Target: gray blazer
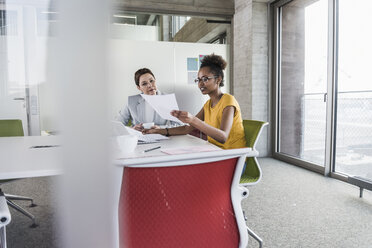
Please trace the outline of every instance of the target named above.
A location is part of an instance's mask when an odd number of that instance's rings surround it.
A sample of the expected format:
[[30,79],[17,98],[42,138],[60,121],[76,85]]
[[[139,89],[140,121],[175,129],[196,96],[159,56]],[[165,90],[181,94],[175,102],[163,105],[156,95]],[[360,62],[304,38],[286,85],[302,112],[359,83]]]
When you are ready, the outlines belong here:
[[[121,122],[125,125],[127,125],[130,119],[133,125],[144,123],[145,117],[145,101],[141,94],[137,95],[129,96],[127,105],[125,106],[119,111],[118,116],[116,116],[116,120],[120,121]],[[175,122],[164,119],[155,111],[154,117],[153,121],[155,125],[172,127],[173,126],[179,126],[179,124]],[[157,94],[163,94],[159,91],[157,91]]]

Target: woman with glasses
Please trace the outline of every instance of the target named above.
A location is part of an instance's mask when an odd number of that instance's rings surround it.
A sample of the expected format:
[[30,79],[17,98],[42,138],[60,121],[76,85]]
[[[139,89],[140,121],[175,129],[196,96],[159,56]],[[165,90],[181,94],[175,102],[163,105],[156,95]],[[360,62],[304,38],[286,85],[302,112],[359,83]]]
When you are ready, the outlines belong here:
[[208,94],[210,98],[196,116],[184,111],[174,110],[170,113],[188,125],[173,128],[157,129],[145,129],[142,133],[157,133],[169,136],[176,135],[187,134],[197,129],[204,133],[208,136],[208,141],[224,149],[242,148],[246,145],[240,107],[234,96],[221,92],[221,87],[224,86],[224,75],[223,71],[228,63],[220,56],[213,54],[204,57],[201,63],[198,73],[198,77],[195,81],[203,95]]
[[136,71],[134,77],[135,83],[137,87],[142,93],[128,97],[128,101],[127,105],[120,110],[118,115],[116,119],[121,122],[125,125],[131,124],[133,128],[140,131],[143,130],[143,123],[154,123],[153,129],[160,128],[160,126],[173,126],[177,124],[168,120],[161,118],[155,111],[144,99],[140,94],[151,95],[157,95],[162,94],[157,88],[156,81],[155,77],[151,70],[147,68],[143,68]]

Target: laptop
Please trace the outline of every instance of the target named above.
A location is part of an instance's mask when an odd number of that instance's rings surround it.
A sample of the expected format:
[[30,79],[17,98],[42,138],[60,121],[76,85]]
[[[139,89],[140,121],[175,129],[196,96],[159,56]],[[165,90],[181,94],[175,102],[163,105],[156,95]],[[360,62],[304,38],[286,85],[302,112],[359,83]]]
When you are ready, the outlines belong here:
[[117,136],[126,135],[130,135],[129,131],[128,131],[126,126],[121,122],[117,121],[111,121],[111,136]]
[[125,126],[122,122],[116,121],[111,121],[111,135],[114,136],[129,135],[133,135],[137,136],[138,140],[138,144],[142,144],[157,143],[159,142],[159,140],[153,137],[155,136],[159,139],[158,135],[143,135],[141,132]]

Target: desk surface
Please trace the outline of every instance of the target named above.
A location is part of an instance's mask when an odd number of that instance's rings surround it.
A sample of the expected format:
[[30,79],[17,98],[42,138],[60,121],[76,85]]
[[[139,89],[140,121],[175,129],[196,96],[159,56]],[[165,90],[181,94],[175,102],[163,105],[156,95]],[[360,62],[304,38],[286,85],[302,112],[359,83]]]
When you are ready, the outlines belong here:
[[[49,176],[62,174],[62,165],[59,159],[60,155],[60,147],[29,148],[33,146],[55,145],[59,144],[59,136],[25,136],[23,137],[0,137],[0,180],[33,177]],[[191,160],[196,156],[199,158],[209,158],[220,155],[221,151],[226,154],[233,154],[236,149],[228,150],[223,150],[204,140],[188,135],[171,136],[169,140],[163,140],[159,143],[137,145],[136,149],[134,153],[124,155],[119,153],[115,153],[115,164],[121,166],[136,166],[149,164],[169,162],[173,164],[177,161]],[[199,146],[212,148],[216,151],[198,153],[174,155],[168,155],[162,152],[161,149],[188,147],[192,147]],[[258,152],[250,148],[246,148],[247,156],[257,156]],[[162,148],[144,153],[144,150],[159,146]]]
[[0,180],[32,177],[49,176],[62,174],[62,167],[58,159],[60,147],[34,148],[29,147],[36,146],[55,145],[59,144],[57,136],[25,136],[23,137],[0,137]]
[[[162,149],[173,148],[202,146],[207,147],[218,150],[222,150],[221,149],[205,140],[189,135],[180,135],[176,136],[171,136],[166,140],[161,140],[159,143],[143,144],[138,145],[133,153],[123,154],[117,153],[117,158],[128,159],[150,157],[162,156],[167,155],[161,151]],[[143,151],[155,147],[159,146],[162,148],[147,152]]]
[[[198,157],[198,159],[207,158],[211,158],[215,156],[219,156],[221,152],[225,154],[223,155],[235,154],[234,150],[238,149],[224,150],[204,140],[195,137],[190,135],[182,135],[178,136],[172,136],[167,140],[163,140],[159,143],[148,144],[144,145],[138,145],[133,153],[121,155],[115,155],[116,159],[115,163],[120,166],[138,166],[143,167],[147,165],[156,166],[155,164],[159,163],[159,166],[171,165],[172,164],[177,164],[177,160],[178,161],[192,160],[194,157]],[[214,149],[214,151],[203,152],[197,153],[196,152],[176,155],[167,155],[160,150],[170,148],[176,148],[195,147],[197,146]],[[257,156],[258,152],[249,148],[245,148],[247,156]],[[158,146],[162,147],[159,149],[144,153],[143,151]],[[180,162],[180,164],[184,164],[184,162]]]

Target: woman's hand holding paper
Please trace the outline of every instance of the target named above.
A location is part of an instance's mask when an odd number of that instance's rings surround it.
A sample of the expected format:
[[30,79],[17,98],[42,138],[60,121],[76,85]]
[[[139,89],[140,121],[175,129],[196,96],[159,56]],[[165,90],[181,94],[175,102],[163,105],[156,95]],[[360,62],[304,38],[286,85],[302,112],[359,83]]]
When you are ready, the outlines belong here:
[[173,110],[172,112],[171,110],[171,115],[177,118],[183,122],[186,123],[190,124],[194,120],[194,116],[189,113],[190,112],[185,111]]

